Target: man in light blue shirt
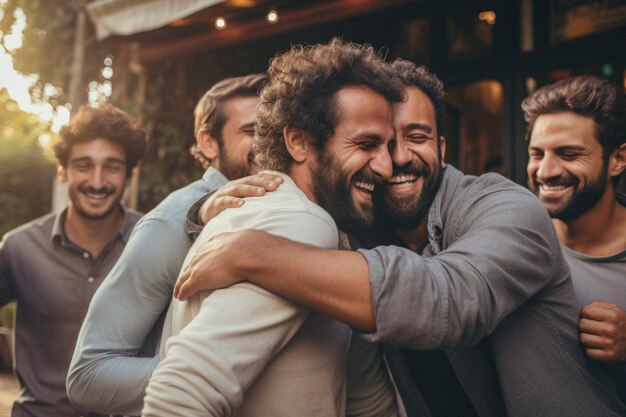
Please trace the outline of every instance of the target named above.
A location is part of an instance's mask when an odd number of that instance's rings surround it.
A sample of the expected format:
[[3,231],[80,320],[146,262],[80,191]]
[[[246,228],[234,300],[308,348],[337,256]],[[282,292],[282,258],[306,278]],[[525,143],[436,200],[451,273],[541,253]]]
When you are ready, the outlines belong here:
[[192,147],[192,153],[207,169],[201,179],[171,194],[137,224],[120,259],[94,297],[80,332],[67,379],[67,390],[71,402],[80,408],[106,413],[125,414],[140,414],[144,392],[150,377],[159,360],[154,351],[162,322],[160,318],[169,305],[175,280],[185,256],[201,228],[187,221],[187,212],[197,200],[231,180],[256,172],[250,157],[254,137],[255,115],[259,91],[268,77],[263,74],[254,74],[243,77],[229,78],[217,83],[199,100],[194,112],[197,144]]

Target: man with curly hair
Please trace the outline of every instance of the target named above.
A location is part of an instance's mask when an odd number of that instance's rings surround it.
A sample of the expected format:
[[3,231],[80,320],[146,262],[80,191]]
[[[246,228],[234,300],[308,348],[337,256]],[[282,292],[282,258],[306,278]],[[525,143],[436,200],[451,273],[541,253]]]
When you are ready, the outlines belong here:
[[124,112],[108,104],[96,108],[82,107],[67,126],[62,128],[54,149],[58,164],[57,175],[66,184],[69,200],[67,207],[58,213],[51,213],[6,233],[0,245],[0,306],[12,300],[17,301],[15,329],[15,371],[21,386],[21,392],[12,409],[12,417],[32,416],[53,417],[85,414],[71,405],[66,395],[65,380],[77,335],[93,294],[118,259],[140,214],[121,205],[123,194],[130,181],[132,171],[142,156],[146,145],[146,134],[136,121]]
[[626,412],[608,372],[585,358],[577,338],[578,313],[569,269],[563,258],[550,219],[540,202],[526,189],[492,172],[478,177],[466,175],[444,162],[446,144],[442,132],[445,105],[443,85],[436,76],[410,62],[399,60],[391,65],[404,84],[405,100],[394,105],[394,139],[389,143],[394,172],[374,191],[374,205],[377,214],[376,229],[358,232],[366,249],[355,252],[316,248],[258,231],[240,231],[219,236],[201,245],[174,290],[183,299],[195,288],[219,288],[244,281],[303,304],[369,333],[372,340],[386,344],[388,363],[410,416],[552,416],[624,416]]
[[[393,393],[376,345],[366,343],[354,335],[348,326],[254,285],[244,283],[222,290],[200,294],[187,302],[173,301],[166,322],[161,351],[163,359],[153,374],[146,392],[143,416],[297,416],[301,417],[392,416],[397,413]],[[198,245],[213,234],[244,229],[262,230],[314,246],[336,249],[339,243],[338,229],[350,231],[373,222],[372,193],[392,173],[388,146],[392,137],[392,103],[402,99],[402,85],[372,48],[334,40],[328,44],[305,47],[297,46],[272,60],[269,70],[270,82],[262,91],[257,117],[256,163],[283,178],[283,184],[277,191],[247,202],[240,209],[224,211],[207,225],[187,256],[188,262]]]

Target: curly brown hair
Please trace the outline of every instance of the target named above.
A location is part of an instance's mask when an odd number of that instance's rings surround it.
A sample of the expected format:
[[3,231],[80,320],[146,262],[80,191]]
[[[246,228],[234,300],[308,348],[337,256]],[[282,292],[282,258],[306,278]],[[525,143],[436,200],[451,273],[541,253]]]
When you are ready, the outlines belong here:
[[596,138],[603,148],[603,156],[606,161],[613,151],[626,142],[626,100],[624,90],[613,85],[601,77],[589,75],[582,75],[563,80],[551,85],[542,87],[524,100],[522,106],[527,125],[526,139],[529,140],[536,120],[540,115],[564,112],[572,112],[584,116],[590,117],[595,121]]
[[288,126],[299,129],[306,133],[311,144],[317,149],[323,149],[328,139],[332,136],[339,117],[337,109],[336,94],[343,88],[350,86],[365,86],[379,93],[391,102],[397,102],[403,99],[404,88],[400,80],[377,52],[371,46],[352,43],[335,38],[328,43],[309,46],[295,45],[287,52],[276,56],[271,62],[268,72],[270,80],[262,92],[257,110],[256,139],[254,147],[255,163],[262,168],[286,171],[290,165],[291,157],[286,148],[283,136],[283,128]]
[[[226,78],[213,85],[203,96],[198,102],[194,111],[194,133],[196,137],[201,130],[207,131],[212,137],[216,139],[220,147],[223,146],[222,129],[229,117],[224,110],[223,102],[228,99],[234,97],[254,97],[258,96],[261,89],[268,79],[268,75],[259,73],[261,74],[251,74],[246,76]],[[211,165],[211,161],[204,155],[196,143],[190,147],[190,152],[199,163],[206,169]]]
[[59,164],[66,169],[71,149],[73,145],[99,139],[106,139],[120,146],[125,150],[126,158],[126,174],[128,178],[143,155],[146,147],[146,133],[137,119],[118,108],[106,103],[96,108],[83,105],[71,120],[69,125],[65,126],[60,130],[59,137],[53,146],[54,153]]

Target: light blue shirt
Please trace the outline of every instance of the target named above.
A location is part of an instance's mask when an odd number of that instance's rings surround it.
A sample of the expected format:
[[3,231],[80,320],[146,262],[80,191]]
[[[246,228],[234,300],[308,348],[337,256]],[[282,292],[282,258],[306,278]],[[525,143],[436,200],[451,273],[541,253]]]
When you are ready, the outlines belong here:
[[210,167],[200,180],[172,193],[154,209],[144,216],[136,226],[119,260],[95,294],[78,337],[77,343],[68,374],[67,388],[70,401],[78,408],[112,414],[140,414],[145,390],[151,375],[159,361],[159,356],[139,357],[143,346],[154,344],[152,338],[160,333],[159,318],[167,310],[177,276],[187,253],[193,243],[192,232],[186,228],[187,212],[198,199],[224,185],[228,181],[220,172]]

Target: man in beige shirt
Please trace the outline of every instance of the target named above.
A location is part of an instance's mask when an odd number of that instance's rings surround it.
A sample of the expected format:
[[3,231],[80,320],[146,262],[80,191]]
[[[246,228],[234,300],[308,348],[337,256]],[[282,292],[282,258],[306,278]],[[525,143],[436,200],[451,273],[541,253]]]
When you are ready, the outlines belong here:
[[[392,391],[376,346],[360,341],[347,326],[252,284],[242,283],[230,288],[199,294],[188,302],[174,300],[166,321],[163,340],[172,335],[162,350],[164,358],[152,377],[146,392],[143,416],[292,416],[329,417],[349,415],[384,416],[397,414]],[[215,234],[253,228],[324,248],[338,248],[338,229],[349,232],[366,227],[373,219],[372,191],[392,174],[389,143],[393,138],[393,103],[402,99],[402,85],[371,48],[335,40],[328,44],[305,48],[296,47],[273,61],[269,70],[270,82],[261,94],[261,103],[257,111],[256,163],[263,168],[283,172],[284,184],[275,192],[258,199],[250,199],[239,209],[225,211],[208,224],[188,254],[185,264],[192,258],[199,243]]]

